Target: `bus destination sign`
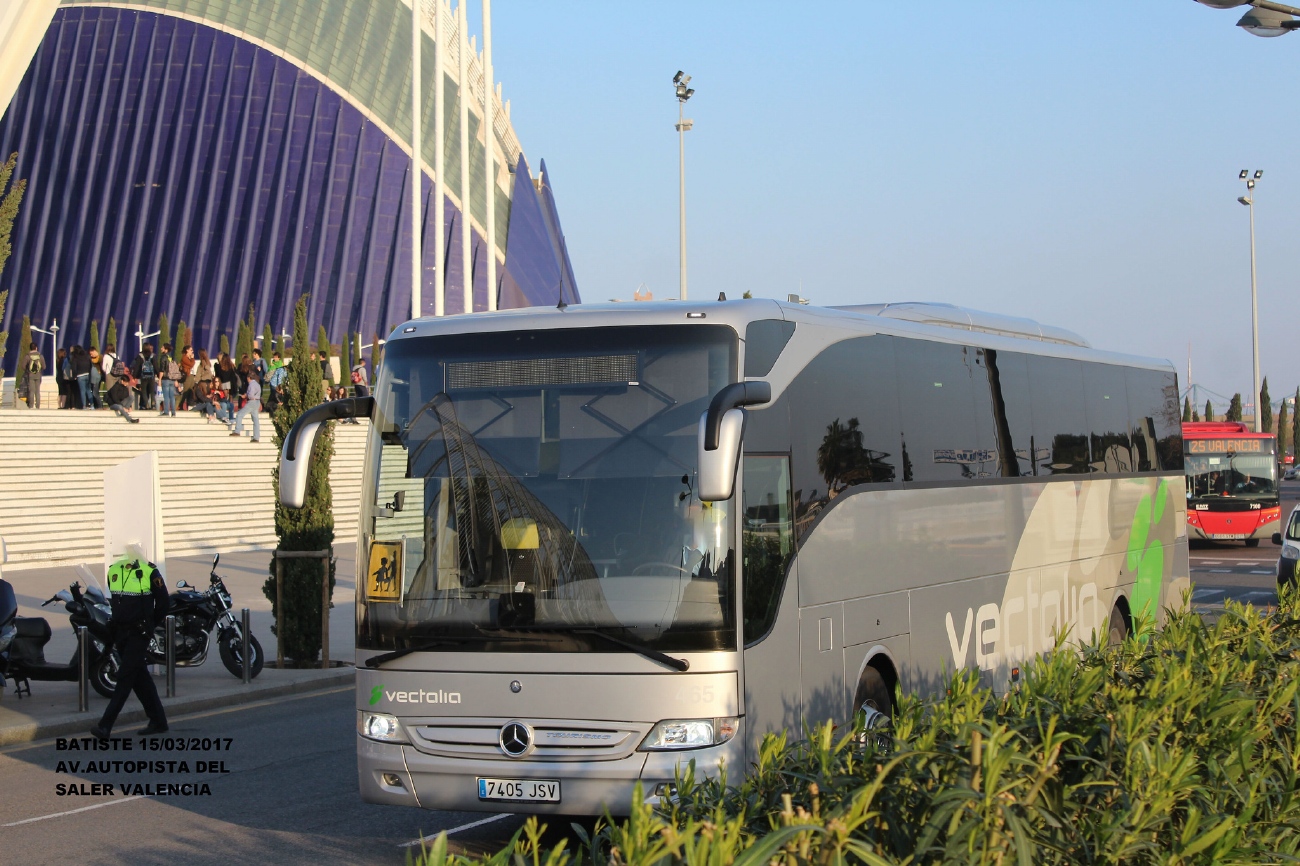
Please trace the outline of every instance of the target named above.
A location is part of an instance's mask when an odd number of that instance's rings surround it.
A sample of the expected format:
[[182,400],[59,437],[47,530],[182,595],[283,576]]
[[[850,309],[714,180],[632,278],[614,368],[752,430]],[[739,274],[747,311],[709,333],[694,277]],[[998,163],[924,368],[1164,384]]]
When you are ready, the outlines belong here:
[[1190,439],[1186,441],[1187,453],[1194,454],[1257,453],[1265,453],[1264,443],[1271,440],[1260,438],[1243,438],[1239,439]]

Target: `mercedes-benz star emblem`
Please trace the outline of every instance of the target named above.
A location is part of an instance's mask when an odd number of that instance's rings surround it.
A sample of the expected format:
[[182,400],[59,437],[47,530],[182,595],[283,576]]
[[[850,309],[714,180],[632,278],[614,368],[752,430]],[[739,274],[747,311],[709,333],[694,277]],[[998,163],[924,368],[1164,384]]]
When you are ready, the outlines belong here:
[[522,688],[521,682],[517,680],[513,680],[510,684],[510,689],[513,693],[517,693],[521,692]]
[[501,728],[499,735],[499,746],[506,755],[513,758],[521,757],[530,749],[533,739],[533,732],[525,723],[515,721],[508,723]]

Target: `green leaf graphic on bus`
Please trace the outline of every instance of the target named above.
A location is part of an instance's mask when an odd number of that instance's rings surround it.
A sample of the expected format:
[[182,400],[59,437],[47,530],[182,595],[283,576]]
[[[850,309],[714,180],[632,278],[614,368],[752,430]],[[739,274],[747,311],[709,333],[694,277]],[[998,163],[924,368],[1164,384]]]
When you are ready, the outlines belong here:
[[372,706],[376,704],[383,698],[384,684],[380,684],[372,688],[369,704]]
[[1161,479],[1154,494],[1146,494],[1139,500],[1130,530],[1127,558],[1127,569],[1137,574],[1131,601],[1131,609],[1134,615],[1144,614],[1154,614],[1164,569],[1164,549],[1158,537],[1151,531],[1161,520],[1164,515],[1168,493],[1167,481]]

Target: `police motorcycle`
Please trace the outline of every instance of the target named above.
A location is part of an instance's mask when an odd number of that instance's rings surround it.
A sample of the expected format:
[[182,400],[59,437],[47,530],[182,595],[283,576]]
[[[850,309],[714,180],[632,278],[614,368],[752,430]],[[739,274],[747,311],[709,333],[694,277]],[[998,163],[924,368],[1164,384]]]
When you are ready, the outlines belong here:
[[[196,667],[203,664],[211,648],[211,633],[215,627],[218,652],[224,666],[232,675],[242,678],[242,626],[234,614],[231,595],[216,570],[220,557],[218,553],[213,560],[208,589],[200,591],[183,580],[176,581],[177,592],[171,593],[169,614],[176,618],[175,643],[175,666],[180,667]],[[153,664],[166,664],[166,623],[156,627],[148,648],[148,663]],[[256,637],[249,634],[250,676],[257,677],[263,668],[264,656]]]
[[[49,623],[42,617],[18,617],[16,598],[10,583],[0,578],[0,686],[5,679],[12,680],[18,697],[30,696],[30,681],[76,682],[80,679],[79,657],[76,650],[67,665],[45,661],[44,648],[53,635]],[[85,626],[89,640],[88,661],[91,686],[102,696],[110,697],[116,684],[113,674],[117,665],[112,653],[111,613],[107,601],[101,591],[91,585],[84,594],[78,582],[74,582],[69,589],[60,591],[43,603],[42,608],[57,601],[63,602],[73,627]]]

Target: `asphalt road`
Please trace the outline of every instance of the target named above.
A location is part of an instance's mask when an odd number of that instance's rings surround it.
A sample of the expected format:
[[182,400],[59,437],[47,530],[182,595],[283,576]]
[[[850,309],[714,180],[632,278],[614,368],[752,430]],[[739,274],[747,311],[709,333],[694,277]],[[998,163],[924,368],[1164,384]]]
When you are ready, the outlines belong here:
[[[496,851],[523,822],[519,817],[384,807],[360,803],[357,792],[354,692],[351,687],[172,719],[168,736],[229,738],[229,751],[140,751],[140,737],[133,738],[134,750],[110,752],[58,751],[56,740],[0,749],[0,863],[155,864],[372,864],[403,865],[414,841],[447,829],[454,844],[468,851]],[[126,772],[124,766],[104,772],[59,772],[59,761],[188,761],[189,772]],[[122,784],[208,783],[210,794],[137,796],[122,792]],[[58,795],[56,785],[114,784],[114,793]],[[223,772],[197,774],[197,761],[224,761]]]
[[[1265,538],[1257,548],[1247,548],[1239,542],[1221,542],[1195,541],[1190,543],[1190,563],[1194,605],[1203,609],[1221,606],[1226,599],[1266,606],[1277,603],[1276,565],[1280,549]],[[1300,482],[1283,482],[1281,501],[1283,526],[1300,498]]]

